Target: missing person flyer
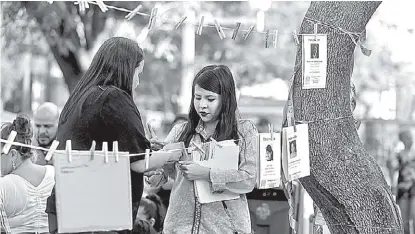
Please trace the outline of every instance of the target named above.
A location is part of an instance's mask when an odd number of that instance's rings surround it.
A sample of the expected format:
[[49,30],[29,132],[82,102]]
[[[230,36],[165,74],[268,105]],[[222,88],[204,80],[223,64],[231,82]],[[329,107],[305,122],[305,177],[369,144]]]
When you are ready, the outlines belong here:
[[303,41],[302,46],[303,72],[302,89],[313,89],[324,88],[326,87],[327,65],[327,34],[319,34],[315,35],[311,34],[312,35],[303,35]]
[[308,133],[308,124],[301,124],[296,126],[296,131],[293,130],[295,129],[291,126],[283,129],[282,135],[283,139],[283,143],[282,150],[283,148],[282,157],[283,169],[287,180],[292,181],[304,177],[311,175],[310,174],[309,144]]
[[257,185],[259,189],[275,188],[280,186],[281,176],[281,150],[280,133],[273,133],[271,139],[271,133],[260,133],[259,136],[258,146],[259,148],[259,162],[258,167],[259,169],[257,179]]

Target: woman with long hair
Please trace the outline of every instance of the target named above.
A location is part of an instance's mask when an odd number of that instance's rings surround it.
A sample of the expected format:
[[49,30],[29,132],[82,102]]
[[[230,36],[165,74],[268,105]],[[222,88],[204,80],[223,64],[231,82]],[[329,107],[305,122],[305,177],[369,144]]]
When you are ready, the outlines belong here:
[[[235,89],[235,85],[231,71],[225,65],[212,65],[205,67],[195,75],[192,88],[192,98],[187,122],[175,126],[166,138],[165,142],[184,142],[187,148],[193,142],[197,144],[202,144],[213,139],[217,141],[232,140],[240,147],[238,170],[227,170],[203,167],[192,160],[191,155],[186,155],[183,161],[174,165],[165,165],[161,175],[154,174],[147,179],[148,183],[158,185],[167,181],[168,176],[175,180],[172,191],[169,206],[164,224],[163,233],[167,234],[180,233],[204,234],[217,233],[233,233],[244,234],[251,233],[251,223],[246,194],[252,191],[256,182],[256,164],[257,147],[256,136],[258,132],[252,121],[237,119],[237,103]],[[239,194],[239,199],[204,204],[200,203],[195,195],[194,180],[205,180],[210,182],[212,192],[217,193],[228,191]]]
[[[52,190],[55,183],[54,175],[55,177],[54,167],[49,165],[44,166],[38,165],[32,162],[34,151],[28,147],[12,145],[7,154],[1,153],[1,174],[5,176],[0,178],[0,203],[3,209],[2,218],[8,223],[11,233],[49,233],[47,215],[44,211],[46,207],[46,201]],[[28,145],[32,144],[33,130],[30,119],[24,115],[18,115],[12,123],[5,123],[1,128],[1,139],[6,140],[13,130],[17,132],[14,142]],[[1,143],[2,150],[5,143]]]
[[[144,66],[144,56],[143,51],[136,42],[130,39],[119,37],[113,37],[103,43],[95,55],[87,71],[75,87],[63,109],[59,121],[57,139],[61,143],[57,149],[64,149],[66,140],[71,140],[73,150],[89,150],[94,140],[96,142],[97,150],[101,150],[102,143],[118,141],[120,151],[126,151],[132,154],[143,153],[146,149],[150,149],[150,143],[145,134],[140,114],[133,100],[133,91],[139,84],[139,75],[142,71]],[[143,175],[145,168],[144,155],[130,157],[131,171],[132,205],[139,204],[143,191]],[[178,159],[181,155],[181,151],[171,152],[161,150],[153,153],[149,163],[150,169],[160,168],[165,162],[164,158]],[[55,198],[54,192],[48,201],[48,209],[51,234],[57,231],[56,221]],[[136,215],[136,211],[132,215],[134,222]],[[108,144],[110,152],[113,144]],[[79,215],[83,215],[80,207]]]

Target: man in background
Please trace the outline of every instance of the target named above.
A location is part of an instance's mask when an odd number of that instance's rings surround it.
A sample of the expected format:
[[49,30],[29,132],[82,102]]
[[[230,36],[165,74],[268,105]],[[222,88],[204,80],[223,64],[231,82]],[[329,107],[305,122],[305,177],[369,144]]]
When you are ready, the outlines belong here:
[[[35,139],[34,144],[44,148],[50,148],[51,144],[56,138],[57,131],[59,118],[59,111],[58,107],[54,104],[50,102],[47,102],[40,105],[35,112],[34,115],[35,134],[34,135]],[[35,163],[41,165],[45,165],[49,163],[45,159],[47,152],[38,150],[36,152],[37,155]]]

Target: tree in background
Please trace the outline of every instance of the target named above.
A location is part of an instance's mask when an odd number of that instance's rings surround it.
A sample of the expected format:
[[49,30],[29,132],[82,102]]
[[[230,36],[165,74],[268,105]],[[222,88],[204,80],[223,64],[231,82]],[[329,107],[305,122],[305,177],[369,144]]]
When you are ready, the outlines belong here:
[[[316,121],[309,123],[309,131],[311,175],[300,179],[301,183],[323,214],[331,233],[342,234],[364,234],[380,234],[403,233],[402,222],[397,205],[387,184],[380,168],[375,159],[366,152],[356,131],[350,107],[350,80],[353,68],[355,46],[348,34],[343,34],[338,30],[327,27],[320,27],[321,33],[328,33],[328,57],[326,89],[302,89],[302,71],[296,69],[294,76],[293,95],[294,111],[296,120],[307,121]],[[338,27],[351,32],[363,32],[368,22],[380,4],[380,2],[312,2],[306,14],[307,18]],[[300,33],[313,33],[313,24],[305,19],[301,25]],[[299,45],[297,52],[296,65],[301,67],[302,59],[302,51]],[[346,117],[339,119],[334,119],[338,117]]]

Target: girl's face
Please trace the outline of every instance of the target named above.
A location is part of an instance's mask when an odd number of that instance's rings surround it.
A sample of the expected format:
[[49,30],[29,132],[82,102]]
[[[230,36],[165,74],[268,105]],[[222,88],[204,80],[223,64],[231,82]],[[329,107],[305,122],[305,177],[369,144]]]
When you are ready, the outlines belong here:
[[271,152],[267,151],[266,152],[266,160],[271,160]]
[[132,87],[134,91],[138,86],[140,82],[140,79],[139,74],[141,74],[143,70],[144,66],[144,60],[142,60],[139,65],[135,70],[133,80],[133,85]]
[[195,86],[194,101],[194,107],[203,122],[208,123],[212,122],[217,120],[221,112],[221,107],[222,99],[221,95],[215,93],[204,89],[202,88],[198,85]]

